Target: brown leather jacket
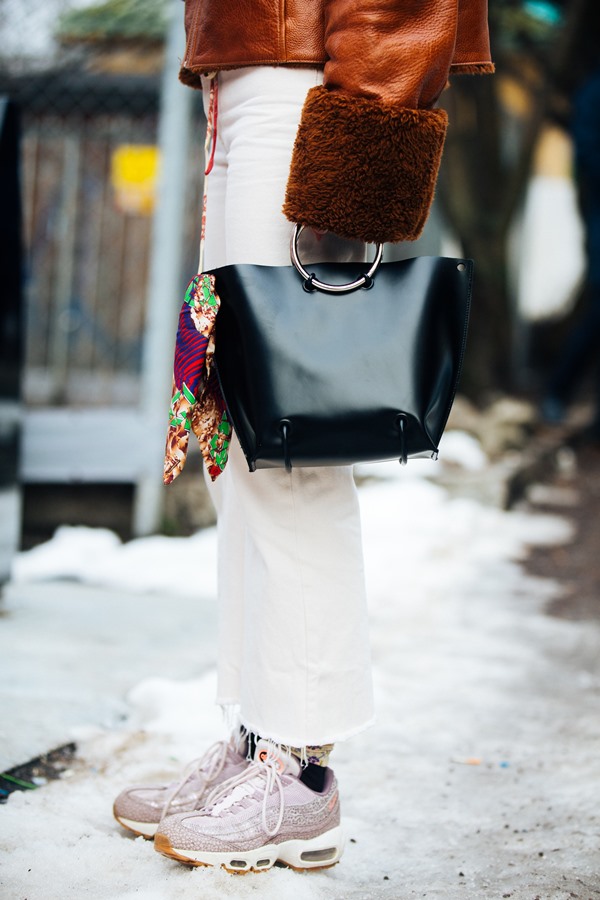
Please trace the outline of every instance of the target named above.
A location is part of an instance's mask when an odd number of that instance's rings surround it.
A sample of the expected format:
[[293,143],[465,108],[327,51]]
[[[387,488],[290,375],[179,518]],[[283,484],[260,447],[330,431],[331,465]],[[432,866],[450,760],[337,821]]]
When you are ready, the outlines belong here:
[[324,66],[324,85],[308,92],[297,137],[284,206],[287,217],[315,228],[365,240],[413,240],[421,232],[431,203],[447,125],[446,112],[434,107],[451,74],[475,74],[492,72],[487,21],[487,0],[247,0],[185,0],[187,44],[180,78],[190,86],[199,87],[202,72],[260,65]]

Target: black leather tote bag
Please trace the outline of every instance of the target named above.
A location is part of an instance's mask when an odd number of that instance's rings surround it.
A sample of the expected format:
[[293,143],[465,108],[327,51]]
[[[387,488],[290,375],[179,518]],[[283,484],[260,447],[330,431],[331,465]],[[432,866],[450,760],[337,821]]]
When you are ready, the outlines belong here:
[[472,282],[472,261],[460,259],[424,257],[378,265],[382,249],[378,247],[378,258],[366,275],[364,263],[315,264],[308,273],[297,258],[298,229],[292,243],[293,266],[232,265],[213,270],[221,303],[216,325],[216,369],[230,419],[250,468],[339,465],[398,458],[404,464],[410,456],[437,458],[438,446],[456,392],[465,346]]

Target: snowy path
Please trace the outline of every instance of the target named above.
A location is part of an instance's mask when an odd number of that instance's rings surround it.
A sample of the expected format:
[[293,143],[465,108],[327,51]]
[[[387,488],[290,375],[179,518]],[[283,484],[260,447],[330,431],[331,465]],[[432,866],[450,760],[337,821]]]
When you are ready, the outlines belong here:
[[[600,897],[600,745],[598,724],[599,628],[593,624],[551,619],[542,608],[557,586],[525,576],[519,563],[528,545],[568,540],[568,528],[564,521],[524,512],[505,513],[467,500],[449,499],[443,489],[423,479],[421,464],[400,471],[397,466],[378,467],[379,477],[361,488],[371,612],[378,723],[370,731],[337,748],[332,761],[340,780],[348,847],[342,863],[330,871],[303,875],[282,869],[243,878],[208,869],[190,869],[156,855],[151,843],[125,835],[111,818],[111,800],[124,784],[168,775],[224,732],[213,704],[213,670],[194,680],[167,679],[148,664],[149,675],[128,694],[130,717],[122,728],[78,730],[80,760],[69,777],[33,793],[14,794],[0,813],[0,896],[15,900],[134,900],[172,900],[261,897],[265,900],[406,900],[413,897],[475,900],[508,896],[517,900]],[[126,594],[115,573],[125,553],[130,588],[142,590],[150,578],[160,592],[166,585],[158,579],[159,544],[142,540],[126,547],[113,546],[100,565],[80,566],[79,578]],[[172,639],[162,628],[133,633],[123,626],[116,661],[128,654],[149,660]],[[21,556],[18,588],[45,574],[52,558],[58,573],[57,548],[48,545],[45,557]],[[214,537],[207,535],[200,545],[182,541],[169,556],[169,578],[189,562],[190,548],[210,561]],[[187,620],[187,631],[215,625]],[[149,622],[155,608],[147,595]],[[34,626],[30,619],[23,640]]]

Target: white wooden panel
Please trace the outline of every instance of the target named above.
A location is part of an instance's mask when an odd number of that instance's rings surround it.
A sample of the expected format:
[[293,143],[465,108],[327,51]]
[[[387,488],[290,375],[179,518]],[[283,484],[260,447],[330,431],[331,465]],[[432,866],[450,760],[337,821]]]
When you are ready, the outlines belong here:
[[21,465],[21,480],[26,483],[37,482],[89,482],[136,483],[148,475],[160,478],[160,448],[166,435],[167,419],[152,428],[151,424],[143,420],[138,410],[110,409],[81,410],[58,408],[43,408],[28,411],[23,423]]

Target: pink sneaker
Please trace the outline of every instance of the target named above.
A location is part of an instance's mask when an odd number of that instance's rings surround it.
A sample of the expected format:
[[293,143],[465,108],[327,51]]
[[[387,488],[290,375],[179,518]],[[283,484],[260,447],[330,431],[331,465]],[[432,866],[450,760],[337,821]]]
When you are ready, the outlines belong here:
[[231,872],[259,871],[269,869],[278,861],[296,869],[310,869],[330,867],[338,862],[342,854],[344,842],[340,821],[340,809],[337,782],[331,769],[326,770],[324,790],[319,794],[300,781],[301,767],[293,756],[284,755],[268,741],[260,740],[257,745],[254,760],[241,774],[216,788],[208,796],[205,808],[165,815],[155,836],[155,849],[167,856],[192,865],[221,866]]
[[244,752],[240,748],[240,743],[232,738],[229,742],[221,740],[210,747],[202,757],[193,761],[187,766],[179,780],[168,785],[158,786],[138,785],[128,788],[119,794],[113,805],[114,816],[121,825],[139,835],[149,838],[154,836],[163,814],[195,810],[202,807],[210,791],[225,781],[242,773],[249,765]]

